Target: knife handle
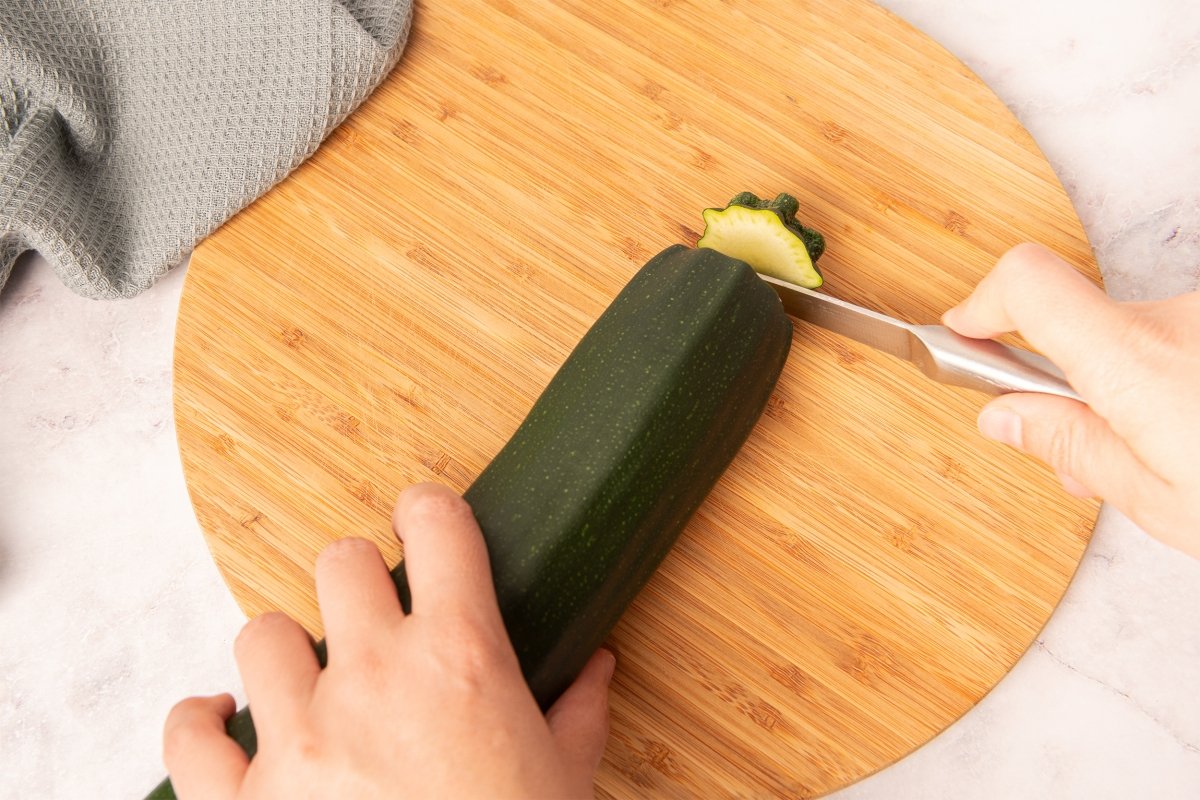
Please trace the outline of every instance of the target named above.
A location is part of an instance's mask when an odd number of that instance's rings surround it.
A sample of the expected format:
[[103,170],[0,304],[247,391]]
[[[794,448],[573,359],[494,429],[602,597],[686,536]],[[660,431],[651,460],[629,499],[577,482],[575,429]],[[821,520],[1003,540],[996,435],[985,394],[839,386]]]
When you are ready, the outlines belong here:
[[1042,356],[988,339],[974,339],[963,336],[942,325],[911,326],[914,361],[926,375],[940,382],[997,394],[1016,392],[1030,392],[1050,394],[1085,402],[1067,381],[1063,373],[1050,361]]

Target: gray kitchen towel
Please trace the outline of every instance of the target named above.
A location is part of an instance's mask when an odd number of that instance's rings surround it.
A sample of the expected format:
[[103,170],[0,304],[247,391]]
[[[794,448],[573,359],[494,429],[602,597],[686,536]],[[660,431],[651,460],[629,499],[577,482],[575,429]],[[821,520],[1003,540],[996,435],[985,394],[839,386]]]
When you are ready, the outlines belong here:
[[140,293],[186,256],[195,244],[293,170],[369,94],[395,64],[407,40],[412,13],[412,0],[0,0],[0,290],[22,251],[39,250],[73,291],[95,298],[129,297]]

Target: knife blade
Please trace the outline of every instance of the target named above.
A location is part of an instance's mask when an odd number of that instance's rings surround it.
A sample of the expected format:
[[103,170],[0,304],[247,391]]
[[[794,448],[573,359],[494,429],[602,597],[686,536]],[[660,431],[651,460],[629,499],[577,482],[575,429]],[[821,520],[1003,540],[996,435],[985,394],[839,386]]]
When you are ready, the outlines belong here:
[[914,325],[822,293],[764,275],[760,275],[778,294],[788,314],[912,363],[928,376],[940,382],[995,394],[1014,392],[1034,392],[1056,395],[1084,402],[1055,365],[1042,356],[988,339],[974,339],[963,336],[942,325]]

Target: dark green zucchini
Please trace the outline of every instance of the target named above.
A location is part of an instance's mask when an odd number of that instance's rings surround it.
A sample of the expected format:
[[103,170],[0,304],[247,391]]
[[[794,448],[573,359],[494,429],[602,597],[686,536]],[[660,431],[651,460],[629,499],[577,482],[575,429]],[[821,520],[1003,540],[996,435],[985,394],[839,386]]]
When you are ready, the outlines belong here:
[[792,326],[775,294],[748,265],[713,251],[674,246],[657,255],[637,274],[580,341],[509,442],[465,493],[484,531],[505,623],[533,693],[544,709],[567,687],[669,550],[677,536],[733,458],[761,414],[790,348]]
[[[640,590],[740,448],[763,411],[784,364],[791,342],[792,326],[773,290],[745,263],[712,250],[675,245],[655,256],[638,272],[576,346],[509,441],[465,493],[486,539],[501,612],[528,684],[541,708],[548,708],[575,677]],[[256,739],[247,708],[240,710],[227,725],[230,734],[252,755]],[[406,611],[409,593],[402,561],[392,572]],[[150,797],[174,797],[167,780]],[[324,642],[317,651],[324,665]]]

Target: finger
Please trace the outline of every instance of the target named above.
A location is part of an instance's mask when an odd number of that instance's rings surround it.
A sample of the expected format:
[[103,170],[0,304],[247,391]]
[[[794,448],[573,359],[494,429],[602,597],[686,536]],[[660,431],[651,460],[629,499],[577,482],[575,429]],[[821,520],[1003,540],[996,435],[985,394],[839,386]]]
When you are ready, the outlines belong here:
[[176,795],[183,800],[191,798],[232,798],[236,796],[250,761],[242,748],[225,733],[225,720],[235,712],[234,698],[227,693],[212,697],[194,697],[183,700],[171,709],[164,724],[163,741],[163,759]]
[[603,756],[609,731],[608,704],[609,687],[615,667],[615,657],[611,651],[601,648],[592,657],[576,679],[547,712],[547,723],[571,773],[587,779],[589,786]]
[[404,620],[394,582],[378,549],[372,542],[358,538],[345,538],[329,544],[318,557],[315,572],[317,592],[331,662],[343,657],[355,658],[385,630],[393,628]]
[[486,546],[475,518],[468,504],[449,488],[427,482],[411,487],[400,495],[393,516],[393,527],[404,545],[406,571],[411,592],[413,613],[458,615],[489,626],[502,626]]
[[1073,310],[1060,307],[1065,299],[1084,307],[1073,315],[1086,323],[1098,313],[1102,316],[1116,308],[1116,304],[1088,279],[1051,251],[1037,244],[1025,243],[1009,249],[977,286],[969,297],[944,315],[944,321],[961,334],[975,338],[993,338],[1003,333],[1021,329],[1034,346],[1044,349],[1033,337],[1053,341],[1064,339],[1075,344],[1092,341],[1085,331],[1059,323],[1066,321],[1062,315]]
[[1165,487],[1164,481],[1146,466],[1105,421],[1086,405],[1064,398],[1040,394],[1009,394],[992,401],[979,414],[979,428],[984,435],[1015,447],[1040,459],[1056,471],[1068,491],[1079,496],[1101,496],[1129,516],[1151,509]]
[[273,732],[291,730],[299,721],[313,692],[320,671],[311,639],[301,626],[283,613],[273,612],[255,617],[243,627],[234,644],[235,656],[259,735],[260,749],[273,738]]
[[[1113,385],[1114,376],[1123,374],[1114,364],[1117,354],[1129,352],[1130,312],[1114,302],[1082,274],[1053,253],[1037,244],[1022,244],[1009,250],[963,303],[947,311],[942,320],[957,333],[974,338],[992,338],[1011,331],[1019,331],[1031,345],[1056,363],[1066,374],[1073,386],[1092,404],[1102,403],[1122,387]],[[1120,379],[1127,382],[1136,378],[1127,373]]]

